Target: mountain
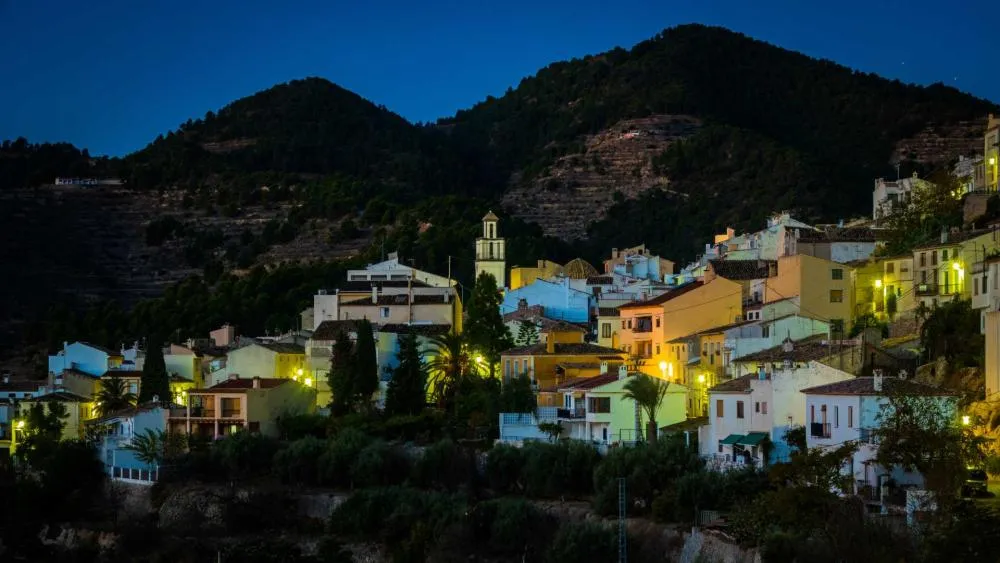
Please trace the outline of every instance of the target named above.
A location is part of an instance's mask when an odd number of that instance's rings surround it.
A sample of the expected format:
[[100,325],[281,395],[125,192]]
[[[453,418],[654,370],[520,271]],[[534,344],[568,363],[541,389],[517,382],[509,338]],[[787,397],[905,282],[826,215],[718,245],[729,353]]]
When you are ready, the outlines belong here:
[[[811,58],[721,28],[687,25],[668,30],[633,47],[550,65],[506,92],[433,124],[415,124],[320,77],[297,80],[270,88],[185,123],[125,159],[96,160],[68,145],[28,145],[22,140],[0,146],[0,190],[8,189],[3,217],[32,228],[10,255],[35,255],[34,265],[0,282],[18,291],[0,291],[12,296],[44,278],[49,286],[93,300],[145,297],[198,271],[211,286],[231,270],[243,276],[253,265],[349,258],[371,262],[392,249],[424,269],[444,271],[451,266],[456,279],[472,281],[472,244],[485,208],[503,212],[509,264],[532,264],[537,258],[598,260],[610,249],[645,242],[652,250],[679,261],[695,257],[702,242],[726,227],[758,228],[771,211],[788,210],[813,223],[868,214],[873,178],[894,174],[927,173],[980,149],[985,115],[998,106],[938,84],[927,87],[908,85]],[[25,187],[86,171],[125,178],[125,188],[99,192],[49,189],[43,197]],[[261,319],[248,312],[240,320],[245,326],[282,329],[297,312],[289,309]],[[183,316],[174,311],[160,320],[148,314],[133,330],[157,322],[174,327]],[[224,321],[226,307],[218,306],[198,327]],[[16,316],[30,320],[34,313],[17,309]],[[44,221],[25,220],[43,212]]]

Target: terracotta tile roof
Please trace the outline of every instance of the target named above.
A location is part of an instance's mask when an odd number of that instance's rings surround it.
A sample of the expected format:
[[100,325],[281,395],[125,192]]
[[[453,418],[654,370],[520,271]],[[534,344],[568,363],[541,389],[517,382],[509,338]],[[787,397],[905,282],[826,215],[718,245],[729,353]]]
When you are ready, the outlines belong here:
[[501,354],[507,356],[540,355],[567,355],[610,356],[620,359],[626,352],[617,349],[605,347],[589,343],[554,343],[555,354],[548,354],[547,349],[547,344],[543,343],[538,343],[530,345],[511,348]]
[[574,378],[558,384],[542,389],[541,392],[549,392],[551,393],[572,390],[589,390],[618,380],[618,372],[610,372],[595,376]]
[[[118,418],[132,416],[140,413],[154,410],[160,408],[164,408],[162,404],[149,402],[142,405],[127,408],[118,410],[98,418],[84,421],[89,424],[98,423]],[[179,407],[182,405],[172,405]]]
[[751,374],[721,383],[709,389],[709,393],[749,393],[751,390],[751,380],[758,376]]
[[610,274],[603,274],[605,275],[592,276],[588,277],[586,283],[589,285],[601,285],[612,284],[614,281],[614,276]]
[[[341,303],[340,306],[370,306],[377,305],[381,306],[390,305],[405,305],[409,304],[409,294],[399,294],[397,295],[378,295],[376,303],[373,303],[370,297],[362,298]],[[427,304],[449,304],[451,301],[451,296],[447,302],[444,294],[431,295],[415,294],[412,301],[414,305]]]
[[[254,378],[240,378],[238,379],[229,379],[202,390],[192,390],[188,393],[199,393],[209,391],[231,391],[248,390],[253,389]],[[288,383],[291,379],[275,378],[259,378],[260,385],[260,389],[270,389]]]
[[534,320],[544,317],[544,306],[540,305],[527,305],[529,306],[519,307],[518,309],[503,315],[503,321],[524,320]]
[[304,354],[305,350],[303,346],[295,344],[288,343],[266,342],[268,343],[260,342],[259,345],[267,349],[280,354]]
[[916,247],[917,250],[953,246],[974,238],[987,234],[994,231],[994,229],[978,229],[980,230],[966,231],[955,233],[949,233],[947,236],[947,241],[943,243],[939,242],[931,243]]
[[745,325],[763,321],[755,320],[745,320],[715,327],[698,332],[696,335],[703,335],[720,333],[730,329],[739,327]]
[[[568,369],[599,369],[601,365],[601,362],[564,362],[557,365],[557,368]],[[617,373],[618,368],[623,364],[614,362],[608,362],[608,372],[613,371]]]
[[823,359],[850,346],[844,345],[839,347],[831,346],[826,335],[817,335],[793,342],[792,352],[786,353],[783,348],[784,344],[736,358],[731,361],[740,362],[779,362],[787,359],[798,362],[804,362]]
[[54,391],[54,392],[28,399],[25,401],[40,402],[82,402],[86,403],[92,401],[92,399],[66,391]]
[[681,286],[673,290],[669,291],[654,298],[644,301],[629,303],[618,307],[619,311],[625,309],[638,308],[659,305],[701,287],[703,283],[699,281],[694,281]]
[[5,383],[0,383],[0,393],[9,392],[26,392],[37,391],[40,386],[46,385],[46,380],[34,380],[12,379]]
[[320,323],[310,338],[313,340],[330,341],[335,340],[340,332],[349,333],[356,330],[358,322],[357,320],[328,320]]
[[588,330],[578,325],[564,321],[555,321],[543,325],[541,332],[543,333],[560,332],[565,332],[586,333]]
[[598,316],[605,317],[619,317],[620,315],[618,307],[598,307]]
[[847,227],[845,228],[832,228],[827,230],[817,231],[812,231],[804,229],[800,231],[798,240],[804,242],[874,242],[878,240],[878,232],[868,227]]
[[800,391],[805,394],[822,395],[860,395],[873,396],[889,394],[899,394],[929,396],[954,396],[955,394],[944,389],[908,380],[903,380],[893,377],[883,377],[883,391],[877,393],[874,388],[874,377],[858,377],[853,379],[845,380],[840,382],[808,388]]
[[731,260],[715,259],[709,261],[714,273],[718,276],[727,279],[741,281],[763,279],[768,277],[772,263],[776,265],[776,261],[764,260]]
[[439,336],[451,332],[453,326],[446,324],[387,324],[380,327],[376,327],[376,332],[380,332],[402,334],[407,334],[411,333],[423,336]]

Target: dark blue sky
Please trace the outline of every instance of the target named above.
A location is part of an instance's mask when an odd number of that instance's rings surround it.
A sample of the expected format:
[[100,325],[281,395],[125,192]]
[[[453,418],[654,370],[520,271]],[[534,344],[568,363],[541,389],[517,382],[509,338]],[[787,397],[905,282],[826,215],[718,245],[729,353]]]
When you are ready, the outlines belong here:
[[68,141],[100,154],[120,155],[141,148],[150,140],[184,121],[276,83],[312,75],[325,77],[414,121],[430,121],[471,105],[489,94],[498,95],[550,62],[632,45],[672,25],[694,22],[723,26],[781,46],[903,81],[925,84],[941,81],[982,97],[1000,101],[1000,74],[995,63],[1000,50],[1000,34],[994,29],[996,6],[981,0],[840,1],[836,2],[740,0],[573,0],[443,1],[143,0],[0,0],[0,138],[27,137],[33,141]]

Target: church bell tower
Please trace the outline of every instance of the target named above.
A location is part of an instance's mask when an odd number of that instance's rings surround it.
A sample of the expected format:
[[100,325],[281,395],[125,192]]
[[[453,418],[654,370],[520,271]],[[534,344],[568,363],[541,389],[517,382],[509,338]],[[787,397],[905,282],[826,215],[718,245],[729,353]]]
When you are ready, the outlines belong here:
[[475,266],[477,280],[480,273],[485,272],[490,273],[496,280],[498,288],[506,287],[505,240],[498,236],[498,228],[499,218],[490,210],[483,218],[483,231],[482,236],[476,239],[476,253]]

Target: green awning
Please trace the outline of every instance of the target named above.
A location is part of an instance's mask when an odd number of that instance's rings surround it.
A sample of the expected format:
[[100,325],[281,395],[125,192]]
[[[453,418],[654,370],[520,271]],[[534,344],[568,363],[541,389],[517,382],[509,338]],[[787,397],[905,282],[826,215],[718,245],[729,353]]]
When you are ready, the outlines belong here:
[[741,445],[752,446],[756,446],[760,444],[763,440],[769,437],[769,434],[764,432],[750,432],[750,433],[738,441],[737,444]]
[[739,442],[740,440],[745,438],[745,435],[735,434],[730,434],[724,439],[719,443],[722,445],[733,445]]

